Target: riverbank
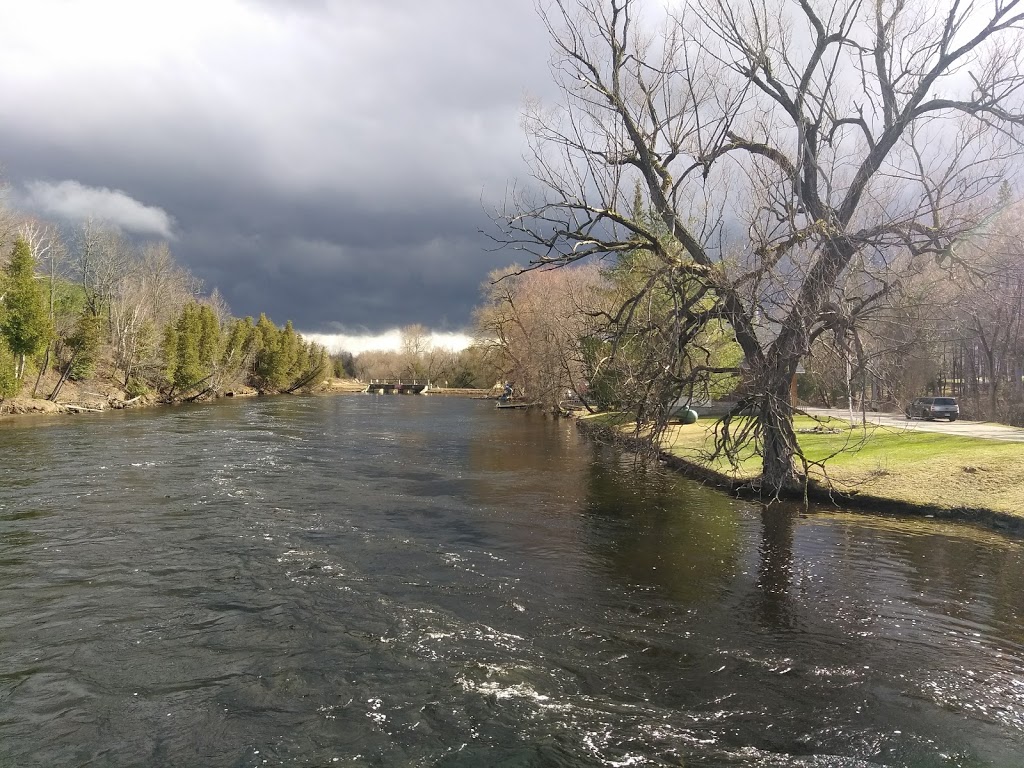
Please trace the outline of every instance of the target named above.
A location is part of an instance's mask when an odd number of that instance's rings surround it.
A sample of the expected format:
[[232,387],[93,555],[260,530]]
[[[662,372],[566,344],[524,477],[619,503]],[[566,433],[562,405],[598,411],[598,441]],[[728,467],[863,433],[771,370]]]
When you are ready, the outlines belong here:
[[[809,467],[808,498],[817,502],[870,512],[912,515],[974,522],[1024,535],[1024,451],[1018,444],[966,437],[872,427],[850,427],[849,423],[835,418],[819,422],[801,417],[796,423],[800,446],[809,460],[824,465]],[[716,420],[687,425],[673,425],[665,435],[659,455],[666,464],[687,475],[739,495],[752,495],[750,484],[759,474],[759,458],[748,452],[735,468],[722,458],[709,458]],[[579,418],[579,428],[636,447],[632,424],[625,424],[614,416],[606,414]]]
[[[60,397],[54,402],[41,397],[21,396],[0,400],[0,421],[30,416],[69,415],[88,413],[98,413],[110,410],[170,405],[152,393],[129,398],[124,391],[115,384],[98,379],[93,379],[78,383],[69,381],[62,387]],[[315,391],[319,393],[349,394],[364,392],[366,384],[350,379],[327,379]],[[233,389],[205,399],[215,399],[219,397],[242,397],[259,395],[255,389],[245,387]],[[38,391],[43,392],[51,390],[54,384],[44,378]]]
[[[27,396],[20,396],[0,400],[0,421],[26,416],[92,413],[136,407],[168,405],[153,394],[130,398],[117,385],[94,379],[83,383],[68,382],[63,386],[60,397],[55,401]],[[314,394],[352,394],[365,392],[366,383],[353,379],[342,379],[332,378],[324,381],[314,390]],[[432,387],[428,394],[481,398],[494,396],[493,390],[462,388],[442,388]],[[256,396],[258,392],[250,387],[224,392],[210,398],[225,397]],[[52,389],[54,384],[44,378],[39,389],[40,393]]]
[[[92,413],[158,404],[155,395],[130,396],[119,386],[105,379],[91,379],[79,382],[66,381],[61,388],[59,397],[53,402],[42,396],[31,397],[31,387],[26,386],[21,395],[0,400],[0,420],[26,416]],[[36,390],[39,395],[53,390],[58,377],[52,375],[42,377]]]

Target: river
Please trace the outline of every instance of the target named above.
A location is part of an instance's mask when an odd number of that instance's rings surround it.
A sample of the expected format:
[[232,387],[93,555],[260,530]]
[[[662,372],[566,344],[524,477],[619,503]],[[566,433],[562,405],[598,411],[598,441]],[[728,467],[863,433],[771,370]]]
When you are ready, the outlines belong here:
[[488,402],[431,397],[361,395],[256,399],[94,416],[23,419],[0,424],[0,766],[597,766],[1006,767],[1024,766],[1024,547],[1022,541],[968,526],[817,510],[770,514],[579,437],[573,424],[532,413],[496,411]]

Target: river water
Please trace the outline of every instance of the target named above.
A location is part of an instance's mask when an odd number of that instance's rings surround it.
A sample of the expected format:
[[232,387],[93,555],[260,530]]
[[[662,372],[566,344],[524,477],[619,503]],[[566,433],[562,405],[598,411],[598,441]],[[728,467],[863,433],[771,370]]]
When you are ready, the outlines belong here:
[[582,439],[572,424],[531,413],[496,411],[488,402],[412,396],[337,396],[259,399],[84,417],[0,423],[0,765],[5,766],[873,766],[1024,766],[1024,548],[1021,541],[965,526],[819,511],[770,514]]

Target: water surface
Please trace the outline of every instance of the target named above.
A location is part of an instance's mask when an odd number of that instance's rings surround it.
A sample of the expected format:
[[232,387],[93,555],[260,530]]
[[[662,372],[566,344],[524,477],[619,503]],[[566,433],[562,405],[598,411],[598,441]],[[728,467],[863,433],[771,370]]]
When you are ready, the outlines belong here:
[[485,402],[409,395],[232,400],[211,405],[0,423],[0,766],[125,766],[999,766],[1024,766],[1024,573],[1021,542],[966,526],[842,514],[770,514],[580,439],[571,423],[522,412],[497,412]]

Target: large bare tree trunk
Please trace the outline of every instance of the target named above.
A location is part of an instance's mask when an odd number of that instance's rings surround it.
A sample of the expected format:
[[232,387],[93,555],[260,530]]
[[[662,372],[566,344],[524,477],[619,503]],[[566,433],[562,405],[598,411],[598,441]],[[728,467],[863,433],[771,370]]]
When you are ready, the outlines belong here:
[[790,388],[792,376],[788,374],[788,368],[784,368],[767,384],[760,412],[760,424],[762,444],[762,468],[761,489],[763,494],[773,497],[799,490],[802,486],[802,478],[794,463],[797,452],[797,443],[793,423],[793,407],[790,401]]

